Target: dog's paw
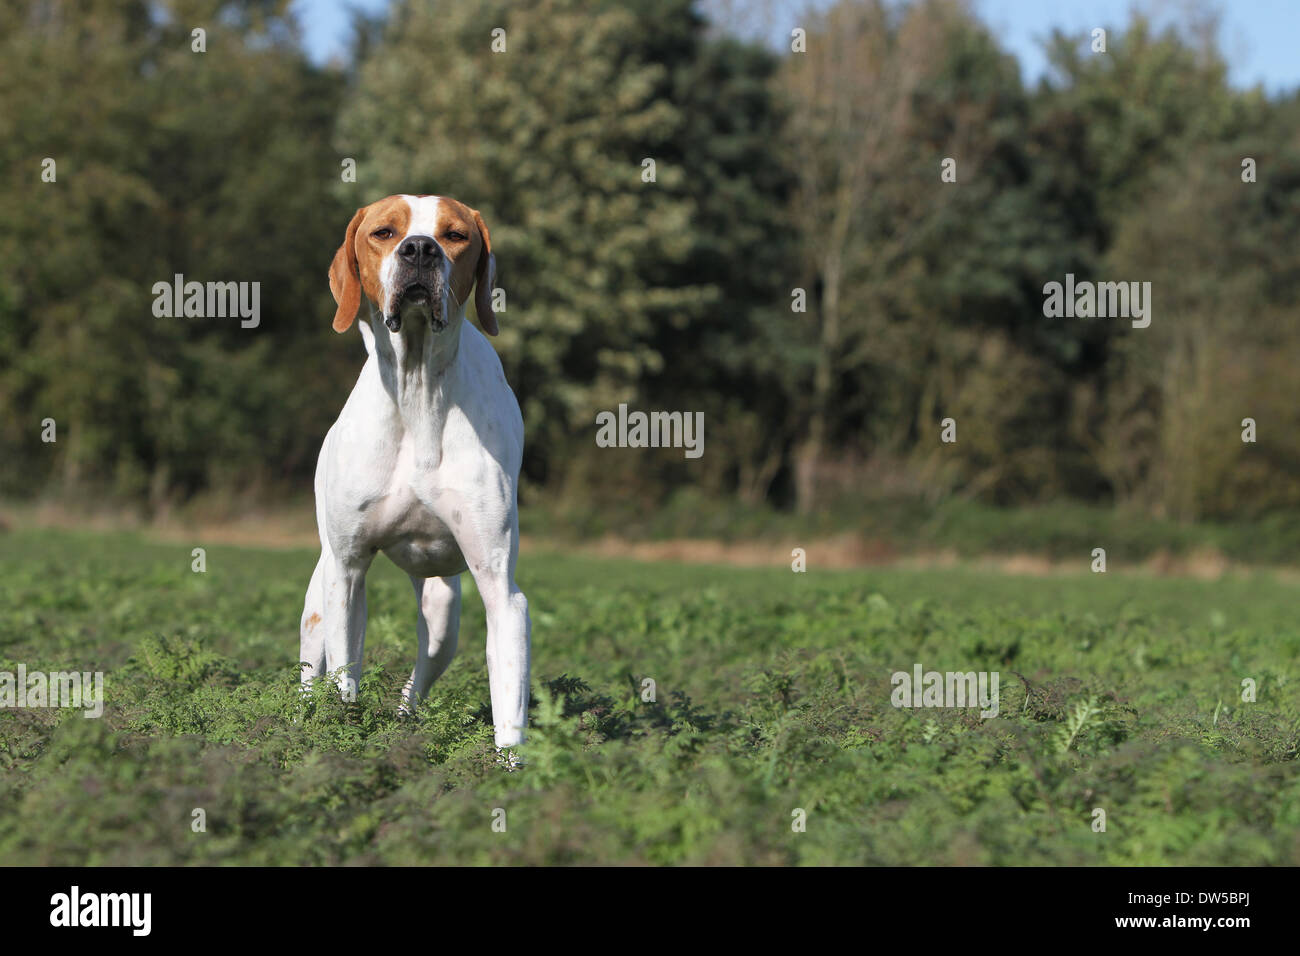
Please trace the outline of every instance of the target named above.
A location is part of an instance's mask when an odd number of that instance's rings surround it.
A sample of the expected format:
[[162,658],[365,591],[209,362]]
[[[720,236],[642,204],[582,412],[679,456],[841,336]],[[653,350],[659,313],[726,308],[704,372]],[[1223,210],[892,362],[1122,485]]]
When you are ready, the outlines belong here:
[[523,768],[525,764],[524,758],[517,751],[512,748],[497,748],[496,757],[496,763],[509,773],[519,769]]

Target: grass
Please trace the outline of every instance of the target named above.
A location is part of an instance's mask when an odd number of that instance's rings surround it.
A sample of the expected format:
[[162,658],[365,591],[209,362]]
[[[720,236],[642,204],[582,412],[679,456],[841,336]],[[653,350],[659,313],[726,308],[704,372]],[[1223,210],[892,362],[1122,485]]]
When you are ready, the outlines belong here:
[[[414,602],[407,580],[381,557],[371,572],[365,681],[354,705],[323,691],[303,701],[296,691],[297,620],[314,553],[208,547],[205,573],[192,573],[190,546],[154,544],[131,535],[27,531],[0,535],[0,671],[104,670],[107,707],[98,721],[67,709],[0,710],[0,864],[1294,864],[1300,863],[1300,673],[1294,588],[1262,572],[1209,583],[1116,574],[1012,579],[967,570],[850,572],[728,569],[534,555],[519,570],[533,612],[535,693],[526,767],[505,773],[491,745],[482,606],[467,580],[459,656],[416,720],[399,720],[395,704],[414,652]],[[924,669],[1000,672],[1000,716],[982,721],[974,710],[891,707],[891,672]],[[1257,681],[1258,701],[1242,702],[1242,679]],[[655,680],[655,701],[641,699],[645,678]],[[1106,832],[1094,832],[1095,809],[1105,810]],[[791,828],[797,810],[806,812],[806,832]]]

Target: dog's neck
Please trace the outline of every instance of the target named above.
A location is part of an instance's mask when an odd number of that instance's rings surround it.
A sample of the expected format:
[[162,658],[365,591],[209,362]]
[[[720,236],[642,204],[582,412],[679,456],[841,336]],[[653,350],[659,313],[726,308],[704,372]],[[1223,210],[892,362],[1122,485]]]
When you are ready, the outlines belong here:
[[435,465],[441,460],[442,432],[451,405],[464,315],[464,307],[455,305],[453,300],[446,327],[435,333],[427,317],[414,315],[403,321],[399,331],[391,333],[384,323],[382,314],[372,308],[370,319],[363,324],[363,337],[368,352],[376,359],[383,388],[393,402],[404,429],[415,440],[417,456],[431,458],[425,463]]

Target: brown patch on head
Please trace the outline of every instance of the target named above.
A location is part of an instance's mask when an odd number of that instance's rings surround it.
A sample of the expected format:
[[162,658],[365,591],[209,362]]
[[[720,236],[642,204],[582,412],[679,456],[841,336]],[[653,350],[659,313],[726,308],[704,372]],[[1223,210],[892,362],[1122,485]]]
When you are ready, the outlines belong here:
[[465,303],[473,287],[475,276],[475,267],[482,242],[474,218],[473,211],[459,201],[446,197],[439,197],[436,239],[452,263],[451,278],[451,287],[458,303]]
[[495,335],[498,331],[495,315],[490,308],[491,294],[495,279],[495,270],[488,229],[479,212],[452,198],[439,196],[438,213],[437,240],[452,263],[451,280],[452,291],[458,303],[464,305],[476,283],[475,304],[480,324],[490,334]]
[[338,306],[332,327],[339,332],[345,331],[355,322],[362,290],[372,301],[379,302],[382,295],[379,270],[384,255],[406,235],[411,215],[410,205],[400,196],[389,196],[356,211],[347,229],[343,243],[336,252],[329,273],[331,290]]

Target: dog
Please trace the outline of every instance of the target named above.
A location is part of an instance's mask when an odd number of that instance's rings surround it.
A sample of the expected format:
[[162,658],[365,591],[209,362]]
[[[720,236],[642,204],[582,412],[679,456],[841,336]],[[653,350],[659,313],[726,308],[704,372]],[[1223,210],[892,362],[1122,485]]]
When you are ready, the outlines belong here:
[[410,577],[417,600],[417,659],[398,706],[411,713],[452,660],[457,647],[462,571],[472,575],[486,610],[486,650],[495,743],[501,751],[523,743],[529,692],[530,624],[527,600],[515,582],[518,541],[517,486],[524,441],[521,412],[493,346],[464,316],[472,288],[479,322],[491,336],[499,331],[491,303],[496,271],[489,232],[479,212],[452,198],[428,195],[393,195],[357,210],[329,267],[329,284],[337,305],[332,328],[342,334],[355,323],[363,292],[373,307],[359,325],[368,357],[344,407],[327,434],[318,459],[314,485],[321,553],[307,591],[300,628],[303,683],[344,669],[338,683],[345,700],[354,700],[360,676],[366,624],[365,575],[380,550]]

